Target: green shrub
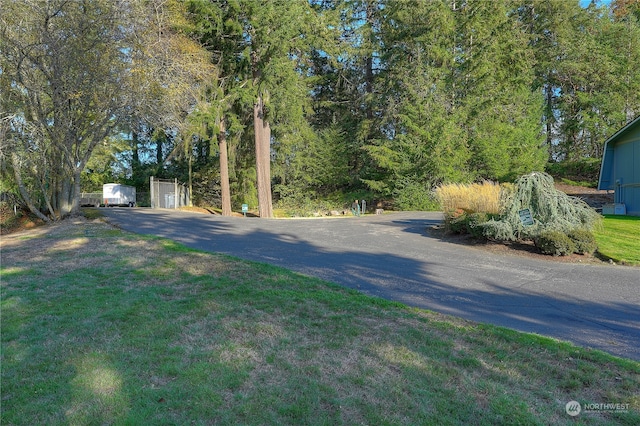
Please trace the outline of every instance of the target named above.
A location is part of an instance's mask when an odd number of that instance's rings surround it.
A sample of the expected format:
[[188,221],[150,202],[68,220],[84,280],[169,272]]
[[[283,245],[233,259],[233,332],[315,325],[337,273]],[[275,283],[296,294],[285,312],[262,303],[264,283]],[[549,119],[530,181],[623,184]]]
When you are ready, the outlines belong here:
[[575,252],[581,254],[591,254],[595,252],[597,248],[597,243],[594,234],[588,230],[583,228],[577,228],[569,233],[568,236],[573,242],[575,246]]
[[445,217],[445,223],[448,230],[453,233],[462,234],[469,234],[476,238],[485,238],[484,231],[484,225],[494,216],[486,213],[469,212],[459,209]]
[[433,211],[439,209],[439,205],[432,190],[429,185],[407,178],[398,183],[393,193],[394,203],[394,208],[404,211],[414,210],[417,211]]
[[552,230],[542,232],[534,238],[534,244],[542,253],[557,256],[563,256],[571,254],[576,250],[576,246],[572,239],[566,234],[560,231],[550,231]]
[[299,196],[292,196],[278,200],[274,205],[274,209],[281,210],[283,217],[310,217],[319,212],[325,212],[333,210],[342,210],[342,204],[332,204],[329,202],[315,198],[312,194],[308,196],[301,195]]
[[548,163],[545,170],[551,175],[560,180],[565,181],[572,181],[578,183],[589,183],[589,186],[595,186],[599,176],[601,162],[600,158],[582,158],[584,159]]
[[467,233],[468,213],[460,209],[458,209],[453,213],[448,216],[445,221],[446,226],[450,232],[460,234]]
[[484,238],[484,224],[491,218],[489,214],[482,212],[472,213],[467,215],[466,226],[466,231],[473,236],[477,238]]

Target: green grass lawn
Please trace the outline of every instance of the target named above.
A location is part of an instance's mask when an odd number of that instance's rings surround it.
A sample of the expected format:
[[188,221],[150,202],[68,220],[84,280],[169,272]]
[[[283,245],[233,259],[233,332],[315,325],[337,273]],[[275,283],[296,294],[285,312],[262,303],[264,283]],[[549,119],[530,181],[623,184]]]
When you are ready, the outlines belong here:
[[606,215],[604,219],[602,229],[597,230],[595,234],[598,245],[598,252],[603,256],[619,263],[623,263],[631,265],[640,265],[640,217]]
[[[548,338],[470,322],[422,310],[412,309],[275,267],[191,250],[170,241],[121,232],[99,221],[79,221],[75,224],[66,223],[2,237],[1,324],[1,423],[8,425],[212,425],[353,425],[518,425],[583,425],[640,424],[640,364]],[[588,412],[572,418],[564,410],[571,399],[584,404],[628,404],[628,410]]]

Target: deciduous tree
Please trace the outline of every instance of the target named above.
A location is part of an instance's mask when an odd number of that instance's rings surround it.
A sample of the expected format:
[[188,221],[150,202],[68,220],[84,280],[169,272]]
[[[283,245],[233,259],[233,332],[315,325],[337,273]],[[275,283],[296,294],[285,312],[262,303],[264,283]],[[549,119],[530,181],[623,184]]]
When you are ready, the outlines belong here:
[[[12,137],[2,140],[13,159],[11,166],[17,179],[21,184],[21,193],[36,215],[39,207],[45,206],[48,211],[47,219],[59,219],[79,209],[80,176],[94,149],[116,126],[116,117],[120,116],[127,88],[126,37],[124,21],[128,8],[126,2],[94,0],[81,2],[57,0],[45,2],[30,0],[19,1],[1,0],[0,5],[0,79],[2,79],[1,109],[3,117],[13,117],[7,123]],[[26,187],[24,175],[39,183]]]

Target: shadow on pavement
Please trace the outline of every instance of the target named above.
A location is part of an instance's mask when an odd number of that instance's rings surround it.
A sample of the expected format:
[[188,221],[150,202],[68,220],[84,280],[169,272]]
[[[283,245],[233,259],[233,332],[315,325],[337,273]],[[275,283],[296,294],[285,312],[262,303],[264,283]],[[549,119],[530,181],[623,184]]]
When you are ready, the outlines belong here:
[[[525,283],[542,279],[532,271],[518,276],[517,268],[510,272],[516,279],[511,281],[498,273],[499,279],[492,279],[491,267],[479,268],[472,263],[466,264],[460,258],[445,262],[442,258],[418,259],[373,248],[367,250],[333,247],[329,244],[313,244],[309,239],[300,237],[300,230],[311,225],[302,221],[287,223],[256,219],[223,218],[171,212],[163,213],[148,213],[137,211],[136,214],[110,214],[111,222],[126,230],[143,234],[152,234],[171,239],[196,249],[227,254],[249,260],[274,264],[308,275],[325,279],[361,291],[366,294],[472,320],[539,334],[573,342],[579,345],[603,350],[619,356],[640,360],[640,329],[638,304],[632,302],[604,303],[589,301],[583,297],[559,296],[552,291],[546,294],[528,289]],[[424,235],[426,227],[438,224],[438,219],[403,219],[387,221],[384,226],[401,228],[403,232]],[[469,282],[455,282],[455,276],[468,277]]]

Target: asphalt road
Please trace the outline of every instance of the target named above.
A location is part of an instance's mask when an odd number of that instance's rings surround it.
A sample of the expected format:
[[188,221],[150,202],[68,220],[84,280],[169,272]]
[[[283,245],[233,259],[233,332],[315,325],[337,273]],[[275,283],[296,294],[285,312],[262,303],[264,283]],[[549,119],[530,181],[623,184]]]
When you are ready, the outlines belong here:
[[364,293],[447,314],[565,340],[584,347],[597,348],[622,357],[640,360],[640,268],[609,265],[574,264],[495,254],[476,248],[445,242],[426,234],[427,227],[439,223],[442,217],[436,213],[398,213],[355,218],[293,219],[232,218],[169,210],[110,208],[103,210],[110,222],[128,231],[165,237],[197,249],[228,254],[250,260],[274,264],[360,290]]

